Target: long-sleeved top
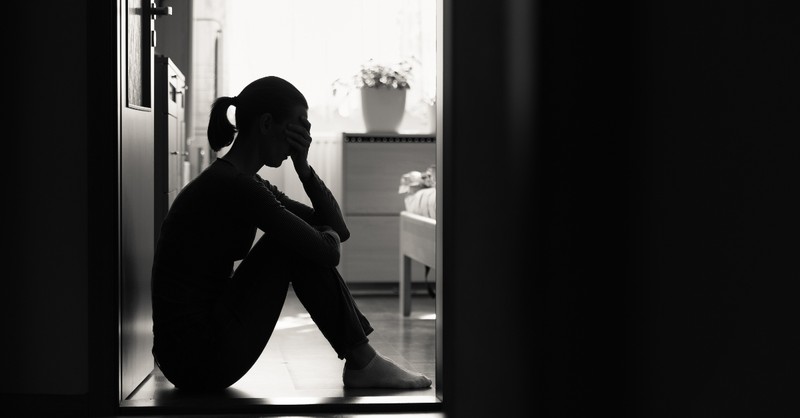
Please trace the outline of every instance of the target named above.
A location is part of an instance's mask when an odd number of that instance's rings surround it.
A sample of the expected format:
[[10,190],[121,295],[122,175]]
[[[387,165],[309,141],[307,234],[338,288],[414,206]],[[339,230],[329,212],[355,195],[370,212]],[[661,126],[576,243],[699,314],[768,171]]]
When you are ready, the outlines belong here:
[[312,208],[290,198],[273,185],[257,175],[249,176],[240,172],[230,163],[222,159],[218,159],[179,192],[162,224],[154,258],[152,276],[152,292],[154,331],[182,328],[201,320],[210,308],[222,282],[232,276],[234,263],[245,258],[253,244],[258,228],[271,239],[279,241],[282,248],[295,251],[310,262],[333,267],[339,264],[341,242],[347,240],[349,233],[336,200],[312,168],[311,174],[301,182],[311,202]]

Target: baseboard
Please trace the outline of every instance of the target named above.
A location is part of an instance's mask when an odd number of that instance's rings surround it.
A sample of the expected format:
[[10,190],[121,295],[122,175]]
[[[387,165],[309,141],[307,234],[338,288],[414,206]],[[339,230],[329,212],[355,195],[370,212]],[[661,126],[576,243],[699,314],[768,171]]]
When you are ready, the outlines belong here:
[[[348,282],[347,285],[351,292],[355,296],[399,296],[399,287],[398,283],[382,282]],[[432,283],[416,282],[412,282],[412,296],[429,296],[428,285],[436,286]]]

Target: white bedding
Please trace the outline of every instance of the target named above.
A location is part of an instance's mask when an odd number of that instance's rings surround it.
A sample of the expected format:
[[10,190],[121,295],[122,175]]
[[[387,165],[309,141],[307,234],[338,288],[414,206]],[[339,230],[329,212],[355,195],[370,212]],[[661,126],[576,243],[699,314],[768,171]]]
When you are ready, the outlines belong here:
[[431,218],[436,219],[436,187],[431,187],[420,189],[415,192],[407,194],[404,198],[405,206],[406,210],[412,213]]

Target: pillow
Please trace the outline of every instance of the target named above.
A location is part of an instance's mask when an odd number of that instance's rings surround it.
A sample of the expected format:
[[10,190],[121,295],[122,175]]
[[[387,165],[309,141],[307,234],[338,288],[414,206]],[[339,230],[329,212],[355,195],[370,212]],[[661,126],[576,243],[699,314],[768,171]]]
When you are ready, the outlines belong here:
[[425,172],[413,171],[404,174],[401,178],[400,186],[398,190],[398,194],[405,194],[404,200],[406,211],[435,219],[435,192],[436,178],[435,165],[431,165]]

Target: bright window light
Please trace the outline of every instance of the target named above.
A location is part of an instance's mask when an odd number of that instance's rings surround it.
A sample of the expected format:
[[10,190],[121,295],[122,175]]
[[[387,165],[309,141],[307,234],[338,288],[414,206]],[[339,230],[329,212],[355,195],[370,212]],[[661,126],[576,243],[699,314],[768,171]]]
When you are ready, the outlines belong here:
[[220,95],[236,95],[248,82],[266,75],[275,75],[289,80],[305,94],[310,106],[310,118],[315,132],[341,132],[353,129],[354,120],[361,121],[359,96],[355,90],[350,95],[333,94],[334,80],[352,77],[369,58],[390,65],[407,59],[415,64],[406,106],[406,123],[427,125],[431,103],[435,100],[436,64],[435,14],[437,2],[429,0],[228,0],[223,56],[225,80]]

